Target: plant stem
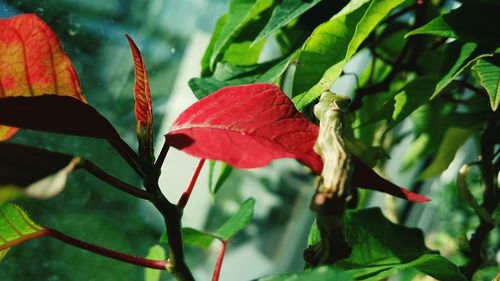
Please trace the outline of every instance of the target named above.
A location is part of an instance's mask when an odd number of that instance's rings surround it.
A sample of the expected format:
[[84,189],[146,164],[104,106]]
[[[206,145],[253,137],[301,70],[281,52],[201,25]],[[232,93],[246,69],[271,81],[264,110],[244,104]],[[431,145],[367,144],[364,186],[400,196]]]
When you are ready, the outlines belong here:
[[108,140],[111,145],[122,157],[128,163],[130,167],[132,167],[137,174],[143,178],[145,178],[145,173],[142,168],[140,164],[141,162],[138,155],[127,144],[121,139],[119,140],[121,141],[116,141]]
[[222,243],[217,260],[215,265],[213,274],[212,281],[218,281],[219,279],[220,274],[224,257],[227,247],[228,241],[221,241]]
[[162,148],[154,165],[154,168],[158,171],[160,170],[163,164],[170,147],[166,142],[165,142]]
[[60,232],[46,227],[47,231],[47,235],[51,237],[61,241],[65,243],[88,251],[94,253],[124,262],[131,264],[137,265],[143,267],[164,270],[169,266],[169,261],[156,260],[152,260],[135,256],[130,255],[112,250],[88,243],[66,235]]
[[139,198],[148,200],[152,200],[153,196],[149,193],[145,191],[124,182],[107,173],[97,166],[90,161],[84,159],[79,163],[79,167],[84,169],[96,177],[105,182],[122,191]]
[[181,210],[185,208],[193,190],[202,168],[204,164],[206,159],[201,158],[203,159],[200,159],[194,171],[190,181],[185,191],[181,196],[177,204],[177,207]]

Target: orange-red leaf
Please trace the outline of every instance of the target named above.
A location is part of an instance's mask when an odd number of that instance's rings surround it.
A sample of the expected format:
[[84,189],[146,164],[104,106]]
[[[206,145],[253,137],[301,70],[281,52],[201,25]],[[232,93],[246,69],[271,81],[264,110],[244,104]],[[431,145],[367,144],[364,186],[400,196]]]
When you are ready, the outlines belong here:
[[[5,19],[0,19],[0,98],[16,96],[36,96],[44,94],[53,94],[73,97],[85,102],[77,75],[69,59],[66,55],[55,33],[37,16],[33,14],[25,14]],[[15,129],[0,126],[0,141],[8,138],[14,134]]]

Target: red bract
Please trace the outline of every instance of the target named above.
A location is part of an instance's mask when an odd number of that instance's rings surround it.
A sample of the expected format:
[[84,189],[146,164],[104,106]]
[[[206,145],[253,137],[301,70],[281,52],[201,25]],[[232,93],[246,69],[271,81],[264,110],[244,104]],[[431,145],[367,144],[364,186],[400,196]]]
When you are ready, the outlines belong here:
[[270,161],[281,158],[295,158],[319,174],[322,168],[322,162],[319,156],[312,150],[318,134],[318,127],[309,121],[295,109],[288,97],[277,87],[272,84],[251,84],[224,88],[207,97],[202,99],[183,112],[173,124],[170,131],[166,136],[168,144],[197,157],[223,161],[237,168],[255,168],[267,165]]
[[[37,96],[45,94],[53,94],[73,97],[85,102],[76,73],[70,61],[63,50],[55,33],[39,18],[33,14],[25,14],[6,19],[0,19],[0,98],[19,96]],[[11,137],[16,129],[0,126],[0,141]]]

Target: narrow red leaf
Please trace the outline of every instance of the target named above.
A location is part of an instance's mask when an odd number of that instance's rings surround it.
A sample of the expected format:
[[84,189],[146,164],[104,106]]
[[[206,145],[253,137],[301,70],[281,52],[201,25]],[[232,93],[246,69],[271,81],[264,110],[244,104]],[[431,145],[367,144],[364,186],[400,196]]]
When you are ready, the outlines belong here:
[[431,199],[427,197],[410,191],[404,188],[400,187],[389,181],[383,178],[374,171],[360,160],[356,158],[354,160],[354,170],[352,176],[352,183],[354,187],[357,187],[375,190],[390,194],[394,196],[414,202],[421,203],[431,201]]
[[319,156],[314,152],[313,147],[318,135],[318,127],[309,121],[295,109],[288,97],[277,87],[272,84],[251,84],[224,88],[207,97],[200,100],[187,109],[177,118],[166,137],[168,144],[197,157],[215,160],[221,160],[237,168],[253,168],[265,166],[271,161],[280,158],[295,158],[309,167],[316,173],[321,173],[322,167],[322,162]]
[[[16,96],[36,96],[46,94],[51,94],[65,96],[70,96],[85,102],[77,75],[69,59],[62,48],[56,34],[35,14],[24,14],[9,18],[0,20],[0,98]],[[15,129],[0,126],[0,141],[8,138],[14,134]]]

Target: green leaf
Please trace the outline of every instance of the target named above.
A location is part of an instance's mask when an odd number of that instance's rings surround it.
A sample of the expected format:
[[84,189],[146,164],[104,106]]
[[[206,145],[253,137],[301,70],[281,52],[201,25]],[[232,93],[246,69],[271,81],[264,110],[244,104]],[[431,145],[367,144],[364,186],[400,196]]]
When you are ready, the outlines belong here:
[[[155,245],[150,248],[146,257],[146,258],[154,260],[165,260],[166,258],[166,253],[163,247],[159,245]],[[147,281],[159,281],[161,276],[162,271],[157,269],[145,268],[144,275],[144,280]]]
[[4,249],[6,250],[1,250],[0,253],[0,263],[6,255],[8,253],[9,249]]
[[226,19],[222,28],[218,34],[217,39],[211,52],[209,63],[211,70],[221,58],[223,53],[234,41],[245,26],[251,21],[256,19],[261,13],[270,8],[273,3],[273,0],[231,0],[229,4],[229,8]]
[[226,181],[233,171],[233,167],[232,167],[226,163],[222,162],[218,162],[221,164],[220,165],[219,173],[214,185],[213,180],[213,176],[215,172],[215,165],[218,161],[210,161],[209,172],[209,190],[212,195],[214,195],[217,193],[224,183]]
[[213,240],[219,238],[214,235],[204,232],[191,228],[183,228],[182,232],[183,236],[184,243],[191,246],[195,247],[199,247],[204,249],[207,250],[213,241]]
[[437,79],[435,75],[429,75],[425,76],[419,77],[413,80],[406,84],[401,93],[398,93],[394,98],[395,102],[394,107],[394,111],[392,115],[392,122],[388,126],[387,131],[391,129],[411,114],[415,110],[427,102],[432,95],[434,91],[435,86]]
[[12,143],[0,142],[0,154],[2,158],[0,162],[0,204],[14,199],[20,196],[25,195],[40,199],[44,199],[52,197],[60,193],[64,189],[68,176],[75,168],[79,162],[79,158],[38,148],[31,147]]
[[34,223],[24,211],[16,205],[9,203],[0,205],[0,252],[5,255],[3,251],[29,240],[37,238],[47,234],[48,230]]
[[201,65],[201,76],[204,77],[208,76],[212,74],[213,70],[210,64],[210,62],[214,49],[216,43],[219,39],[223,28],[227,20],[227,14],[220,17],[217,22],[213,32],[212,31],[212,36],[208,45],[202,58]]
[[318,26],[304,44],[298,62],[294,78],[293,91],[293,100],[297,108],[301,109],[316,99],[324,91],[330,88],[342,72],[343,67],[354,54],[361,44],[381,21],[396,7],[404,1],[402,0],[376,0],[372,1],[364,0],[353,0],[343,9],[331,19],[327,22]]
[[427,179],[431,177],[439,175],[445,170],[446,170],[455,157],[455,155],[458,150],[473,133],[471,130],[462,128],[452,127],[447,129],[444,135],[444,137],[438,150],[437,154],[431,164],[424,170],[420,176],[421,179]]
[[408,36],[423,34],[432,35],[443,37],[454,38],[468,42],[473,42],[496,45],[500,44],[500,29],[497,28],[498,19],[498,5],[490,5],[483,3],[466,3],[444,15],[438,17],[426,24],[406,34]]
[[283,0],[279,5],[274,8],[273,12],[269,21],[256,38],[253,42],[253,44],[260,42],[264,38],[275,32],[275,31],[291,22],[294,19],[298,17],[313,7],[322,0],[313,0],[309,1],[299,0]]
[[333,281],[331,280],[340,281],[344,281],[353,280],[352,276],[351,274],[332,267],[326,266],[322,266],[309,271],[294,273],[281,274],[265,277],[258,279],[260,281],[312,281],[310,280],[319,281]]
[[500,55],[496,55],[490,58],[479,59],[475,65],[471,68],[479,75],[481,85],[486,89],[490,98],[490,102],[492,110],[496,111],[500,102]]
[[255,201],[253,198],[249,198],[243,203],[237,213],[232,216],[225,224],[218,228],[214,235],[215,235],[225,241],[229,240],[246,226],[250,222],[253,215],[253,211],[255,203]]
[[444,55],[441,70],[441,78],[438,82],[431,98],[432,99],[438,95],[456,78],[466,69],[473,64],[476,60],[493,55],[491,51],[480,47],[475,43],[464,43],[456,41],[449,44],[446,49]]
[[460,273],[456,266],[444,258],[434,253],[425,246],[423,234],[420,230],[394,224],[384,217],[379,208],[366,209],[346,212],[347,239],[352,247],[352,253],[350,257],[336,263],[335,267],[346,270],[354,275],[356,280],[368,280],[372,281],[384,279],[402,270],[412,267],[425,273],[439,280],[448,281],[463,281],[467,280]]
[[256,63],[259,57],[263,47],[265,43],[265,40],[257,44],[253,45],[251,41],[244,41],[242,42],[235,42],[229,46],[227,50],[224,52],[223,61],[231,64],[240,65],[252,65]]

